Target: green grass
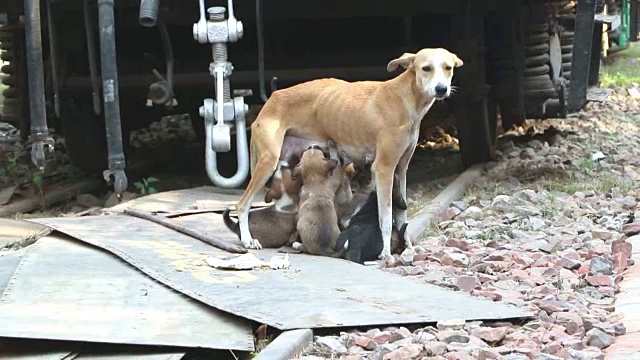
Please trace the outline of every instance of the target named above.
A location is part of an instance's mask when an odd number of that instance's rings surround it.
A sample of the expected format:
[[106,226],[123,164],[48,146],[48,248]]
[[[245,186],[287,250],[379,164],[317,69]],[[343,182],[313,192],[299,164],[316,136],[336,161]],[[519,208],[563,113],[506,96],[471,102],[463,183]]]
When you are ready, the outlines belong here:
[[627,87],[631,83],[640,83],[640,43],[630,43],[630,47],[627,49],[615,54],[611,54],[601,69],[601,86],[604,87],[614,86]]

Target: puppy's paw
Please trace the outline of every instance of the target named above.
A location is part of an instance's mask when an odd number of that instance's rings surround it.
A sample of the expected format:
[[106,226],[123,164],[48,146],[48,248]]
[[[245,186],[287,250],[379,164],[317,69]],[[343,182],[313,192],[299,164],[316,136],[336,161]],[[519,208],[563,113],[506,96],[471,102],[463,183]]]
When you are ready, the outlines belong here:
[[301,250],[302,244],[301,242],[297,242],[297,241],[292,244],[292,248],[295,250]]

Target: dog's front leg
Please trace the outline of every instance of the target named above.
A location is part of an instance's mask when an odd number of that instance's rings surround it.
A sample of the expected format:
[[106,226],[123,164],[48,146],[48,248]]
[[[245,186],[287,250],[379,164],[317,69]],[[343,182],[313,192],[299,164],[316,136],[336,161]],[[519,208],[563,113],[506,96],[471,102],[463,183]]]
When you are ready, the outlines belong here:
[[[408,203],[406,186],[407,176],[407,172],[410,160],[415,152],[415,142],[411,147],[407,149],[399,161],[395,171],[397,176],[398,185],[403,200]],[[407,216],[407,209],[394,208],[392,210],[396,228],[399,229],[408,221]],[[408,248],[412,248],[412,240],[407,236],[404,237]]]
[[394,167],[379,163],[377,159],[372,166],[372,176],[375,180],[378,205],[379,218],[379,222],[383,243],[383,248],[378,258],[385,260],[389,264],[394,261],[391,251],[392,219],[393,219],[392,206],[392,197],[393,175]]

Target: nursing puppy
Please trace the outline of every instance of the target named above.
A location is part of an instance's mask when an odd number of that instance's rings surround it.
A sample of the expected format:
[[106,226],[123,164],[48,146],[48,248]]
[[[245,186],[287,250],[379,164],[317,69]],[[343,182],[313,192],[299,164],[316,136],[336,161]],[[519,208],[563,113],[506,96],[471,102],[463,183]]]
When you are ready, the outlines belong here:
[[293,171],[293,177],[301,179],[302,183],[300,195],[300,203],[298,213],[298,219],[296,227],[300,241],[293,244],[294,249],[313,255],[332,256],[336,255],[333,250],[337,239],[340,233],[334,201],[341,182],[330,180],[339,164],[338,159],[327,159],[319,148],[312,146],[303,153],[299,163]]
[[[273,205],[265,208],[252,210],[249,215],[249,223],[251,232],[259,235],[264,248],[278,248],[293,243],[297,237],[296,226],[296,220],[300,194],[301,183],[293,178],[291,170],[286,162],[281,162],[275,172],[272,179],[269,191],[265,194],[265,202],[269,203],[273,201]],[[239,237],[240,235],[239,225],[230,218],[230,209],[226,209],[223,214],[223,219],[226,226]]]
[[[366,188],[358,192],[353,193],[350,201],[341,208],[337,208],[338,214],[339,225],[342,231],[349,225],[351,219],[362,207],[369,198],[370,192],[375,190],[375,182],[370,182],[366,187]],[[407,204],[401,193],[399,185],[397,181],[397,175],[394,175],[394,183],[392,191],[392,204],[394,209],[403,210],[407,210]],[[369,161],[364,163],[364,168],[361,170],[370,171],[371,166],[371,162]],[[349,177],[349,186],[356,172],[353,170]]]
[[[339,235],[334,251],[348,260],[360,263],[376,260],[383,246],[382,235],[379,226],[379,214],[377,204],[377,193],[373,189],[361,207],[350,220],[344,231]],[[391,245],[392,253],[401,253],[405,248],[407,243],[405,236],[406,228],[408,224],[404,222],[398,231],[397,224],[392,227],[392,232]],[[407,206],[406,201],[401,194],[398,181],[394,181],[393,187],[392,206],[401,210],[406,210]]]

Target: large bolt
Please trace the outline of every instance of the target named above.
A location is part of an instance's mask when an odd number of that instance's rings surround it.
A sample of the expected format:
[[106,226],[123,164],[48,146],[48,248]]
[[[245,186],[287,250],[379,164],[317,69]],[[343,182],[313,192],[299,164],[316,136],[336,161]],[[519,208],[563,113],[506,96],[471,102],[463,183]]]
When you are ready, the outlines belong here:
[[211,7],[207,9],[207,12],[209,16],[209,20],[214,21],[224,21],[225,19],[225,15],[226,9],[223,7],[215,6],[217,7]]

